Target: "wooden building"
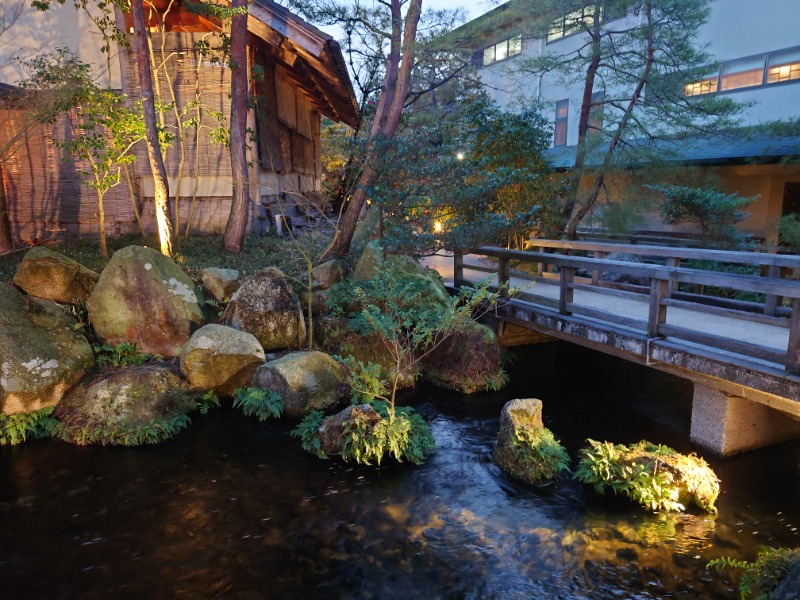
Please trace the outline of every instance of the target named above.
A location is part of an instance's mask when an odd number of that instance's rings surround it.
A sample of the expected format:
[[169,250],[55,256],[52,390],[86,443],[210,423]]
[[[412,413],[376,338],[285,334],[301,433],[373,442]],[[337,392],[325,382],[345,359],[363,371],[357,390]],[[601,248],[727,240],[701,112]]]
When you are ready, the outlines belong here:
[[[321,192],[320,125],[322,115],[353,126],[358,105],[337,42],[284,8],[266,0],[253,0],[249,7],[249,68],[253,101],[247,125],[254,134],[249,148],[251,196],[251,229],[262,232],[268,225],[266,205],[275,206],[275,198],[290,199],[313,196]],[[155,93],[168,108],[160,113],[163,127],[173,135],[171,145],[164,150],[176,230],[209,233],[222,232],[228,219],[232,190],[229,148],[224,143],[230,111],[230,72],[217,48],[222,24],[213,17],[189,11],[181,1],[155,0],[149,16],[155,69]],[[42,126],[25,136],[17,151],[1,165],[13,234],[18,240],[28,241],[97,234],[96,193],[81,183],[80,166],[52,143],[71,135],[67,116],[52,125]],[[136,149],[137,160],[132,169],[131,186],[124,181],[109,192],[105,199],[106,230],[109,235],[137,232],[135,212],[138,208],[147,227],[153,230],[153,183],[143,142]],[[134,52],[121,47],[113,59],[118,62],[121,90],[133,103],[140,99]],[[117,14],[118,28],[131,32],[128,14]],[[6,132],[13,125],[14,115],[6,110],[0,114]]]

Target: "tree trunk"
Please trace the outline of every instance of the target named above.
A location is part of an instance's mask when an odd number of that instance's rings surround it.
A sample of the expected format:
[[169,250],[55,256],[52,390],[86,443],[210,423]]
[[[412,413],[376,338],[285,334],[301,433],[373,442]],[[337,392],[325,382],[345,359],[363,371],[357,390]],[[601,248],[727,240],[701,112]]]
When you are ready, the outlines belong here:
[[158,137],[151,70],[148,47],[148,34],[145,24],[143,10],[143,0],[131,0],[130,7],[133,23],[138,72],[144,117],[147,153],[154,182],[154,197],[157,226],[161,252],[167,256],[173,256],[173,233],[168,211],[168,180]]
[[5,191],[4,173],[2,165],[0,165],[0,253],[7,253],[13,249],[13,240],[11,236],[11,230],[6,196]]
[[106,193],[98,191],[98,216],[99,238],[100,251],[103,258],[107,258],[109,257],[105,227],[104,195]]
[[383,87],[370,133],[368,145],[362,173],[358,181],[356,189],[339,224],[334,242],[323,255],[333,254],[342,257],[348,254],[357,223],[367,195],[367,190],[375,178],[374,164],[377,140],[391,140],[394,136],[402,114],[403,107],[408,91],[414,59],[417,29],[421,12],[422,0],[411,0],[404,21],[401,15],[401,0],[391,0],[391,14],[392,30],[391,41]]
[[[232,100],[231,101],[231,113],[230,146],[233,187],[233,197],[230,214],[226,226],[223,244],[225,251],[236,253],[240,252],[248,221],[248,211],[250,203],[248,169],[246,154],[247,98],[248,92],[247,69],[247,14],[233,16],[231,22],[231,42],[230,55]],[[247,6],[247,0],[233,0],[231,5],[234,9]]]

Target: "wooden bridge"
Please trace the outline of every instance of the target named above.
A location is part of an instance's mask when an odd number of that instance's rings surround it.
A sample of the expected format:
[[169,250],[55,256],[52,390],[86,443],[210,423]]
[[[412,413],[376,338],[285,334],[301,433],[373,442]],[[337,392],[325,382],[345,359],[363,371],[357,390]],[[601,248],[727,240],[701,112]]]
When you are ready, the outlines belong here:
[[507,297],[494,316],[501,339],[510,344],[532,341],[535,336],[563,339],[686,378],[695,383],[691,437],[698,443],[724,455],[800,437],[800,282],[800,256],[627,244],[534,240],[530,252],[483,246],[477,254],[453,256],[452,262],[439,256],[432,263],[455,287],[490,277]]

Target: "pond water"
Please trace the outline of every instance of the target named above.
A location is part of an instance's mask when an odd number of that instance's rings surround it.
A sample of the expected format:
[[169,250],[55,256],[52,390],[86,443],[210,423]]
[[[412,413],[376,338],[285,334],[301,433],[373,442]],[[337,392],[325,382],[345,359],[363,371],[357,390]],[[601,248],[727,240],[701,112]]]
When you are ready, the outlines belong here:
[[586,437],[629,443],[644,438],[688,451],[689,385],[679,379],[563,344],[547,344],[518,351],[510,388],[500,393],[464,396],[424,387],[407,398],[432,424],[438,447],[424,467],[393,464],[380,469],[318,459],[303,452],[289,433],[291,422],[258,423],[226,407],[193,419],[192,427],[172,442],[145,448],[80,448],[47,439],[0,452],[0,595],[7,598],[208,597],[243,598],[564,598],[736,598],[736,575],[706,571],[705,562],[722,554],[752,560],[759,545],[796,546],[800,536],[800,444],[792,443],[724,460],[709,460],[724,483],[716,517],[695,511],[677,515],[648,513],[619,498],[600,496],[570,479],[537,490],[511,481],[490,460],[502,403],[513,397],[541,397],[545,421],[574,457]]

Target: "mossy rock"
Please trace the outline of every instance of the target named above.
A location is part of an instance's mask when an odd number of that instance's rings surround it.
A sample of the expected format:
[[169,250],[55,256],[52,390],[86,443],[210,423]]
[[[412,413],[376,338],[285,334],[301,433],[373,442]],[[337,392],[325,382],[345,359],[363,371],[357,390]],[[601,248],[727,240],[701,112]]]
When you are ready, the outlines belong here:
[[52,302],[24,297],[10,284],[0,282],[0,390],[0,411],[6,414],[29,413],[58,403],[68,389],[74,385],[94,363],[94,355],[88,342],[76,329],[76,320],[65,314],[61,307]]
[[517,479],[530,484],[541,484],[549,481],[568,469],[569,457],[566,451],[549,430],[542,425],[542,402],[537,399],[515,399],[505,404],[501,412],[499,432],[494,454],[494,460],[501,469]]
[[466,323],[424,359],[423,376],[426,381],[440,387],[466,393],[500,389],[506,382],[507,378],[502,369],[500,347],[492,330],[481,324],[471,321]]
[[58,404],[53,415],[59,422],[55,430],[55,436],[65,441],[78,445],[139,445],[159,442],[172,437],[187,425],[189,420],[186,414],[197,406],[184,381],[168,367],[159,365],[143,365],[105,372],[77,386]]
[[42,246],[36,246],[28,250],[19,266],[12,282],[28,295],[65,304],[75,304],[87,300],[99,278],[99,274],[81,265],[71,258]]
[[720,491],[719,480],[706,461],[694,454],[682,454],[669,447],[644,441],[628,446],[588,439],[588,446],[581,450],[581,456],[576,475],[578,480],[592,485],[601,494],[608,490],[625,495],[645,507],[655,510],[682,511],[691,503],[711,513],[716,513],[715,503]]
[[217,268],[213,267],[202,270],[201,275],[203,288],[209,296],[219,303],[227,303],[238,288],[240,284],[240,275],[238,271],[233,269]]
[[350,250],[350,255],[359,257],[368,243],[376,237],[380,216],[380,210],[375,207],[369,207],[366,211],[361,220],[358,222],[351,241]]

